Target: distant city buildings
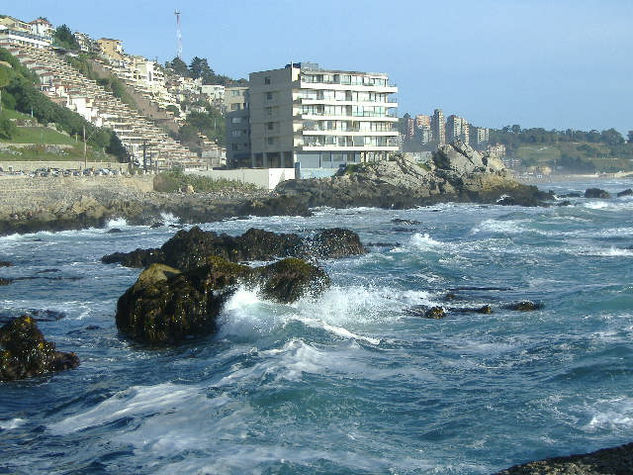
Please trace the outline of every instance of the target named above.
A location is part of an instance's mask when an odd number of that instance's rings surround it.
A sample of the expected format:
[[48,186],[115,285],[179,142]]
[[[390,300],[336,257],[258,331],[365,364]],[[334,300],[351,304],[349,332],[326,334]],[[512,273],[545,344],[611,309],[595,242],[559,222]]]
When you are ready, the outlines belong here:
[[417,114],[414,119],[407,114],[400,120],[400,131],[402,139],[402,149],[408,152],[427,151],[458,139],[478,149],[485,149],[489,144],[489,128],[471,126],[465,118],[455,115],[449,115],[446,119],[443,110],[438,108],[434,110],[433,115]]

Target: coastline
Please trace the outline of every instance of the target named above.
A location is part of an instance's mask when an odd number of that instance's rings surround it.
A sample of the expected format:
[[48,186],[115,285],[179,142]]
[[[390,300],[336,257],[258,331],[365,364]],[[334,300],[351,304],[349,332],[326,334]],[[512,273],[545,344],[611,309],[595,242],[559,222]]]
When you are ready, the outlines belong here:
[[616,173],[592,174],[568,174],[570,175],[558,174],[538,177],[513,174],[513,178],[522,183],[527,184],[541,184],[565,182],[572,182],[577,181],[581,182],[592,181],[601,181],[617,179],[633,179],[633,173],[629,172],[618,172]]

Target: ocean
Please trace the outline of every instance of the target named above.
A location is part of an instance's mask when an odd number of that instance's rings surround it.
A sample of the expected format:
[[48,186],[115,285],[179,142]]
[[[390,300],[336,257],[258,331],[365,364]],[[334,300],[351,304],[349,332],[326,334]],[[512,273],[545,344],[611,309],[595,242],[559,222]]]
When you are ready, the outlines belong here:
[[[113,220],[106,228],[0,237],[0,260],[10,260],[15,266],[0,269],[1,277],[18,278],[13,284],[0,287],[0,316],[36,313],[42,333],[62,351],[76,351],[82,362],[76,370],[0,385],[0,473],[387,473],[488,474],[515,464],[546,457],[585,452],[630,442],[633,437],[633,196],[607,199],[570,198],[571,206],[531,208],[473,204],[445,204],[409,210],[355,209],[318,209],[313,217],[248,218],[201,224],[202,229],[238,235],[252,227],[307,235],[326,227],[345,227],[357,232],[370,251],[365,256],[318,262],[332,278],[332,287],[321,296],[286,305],[261,300],[255,291],[240,288],[223,308],[217,335],[173,348],[149,349],[118,336],[114,320],[116,302],[141,271],[99,262],[103,254],[159,246],[177,231],[175,227],[150,228]],[[563,194],[597,185],[614,193],[633,186],[631,179],[596,182],[568,182],[540,186]],[[422,318],[416,308],[438,305],[450,308],[444,320]],[[542,303],[542,308],[532,312],[512,311],[505,306],[524,300]],[[491,315],[459,311],[490,304]]]

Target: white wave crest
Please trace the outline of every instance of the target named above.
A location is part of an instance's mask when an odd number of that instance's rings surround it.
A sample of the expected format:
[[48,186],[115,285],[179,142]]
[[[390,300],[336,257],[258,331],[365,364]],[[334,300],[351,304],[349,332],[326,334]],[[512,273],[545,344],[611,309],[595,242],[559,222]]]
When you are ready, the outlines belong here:
[[17,428],[25,424],[27,420],[19,418],[15,418],[8,420],[4,421],[0,421],[0,429],[5,430],[12,430]]
[[411,246],[419,250],[425,251],[432,250],[436,250],[439,248],[443,248],[447,246],[447,244],[436,240],[430,237],[428,233],[416,233],[411,237],[410,242]]
[[[48,429],[55,435],[64,435],[116,421],[125,417],[136,417],[143,418],[156,413],[165,413],[196,405],[206,400],[198,388],[192,386],[178,385],[170,383],[166,383],[153,386],[135,386],[114,395],[86,411],[48,425]],[[227,402],[221,399],[213,405],[217,406]]]
[[589,411],[592,413],[590,422],[583,427],[588,431],[624,429],[629,432],[633,427],[633,399],[626,397],[621,397],[615,399],[598,401]]
[[125,218],[114,218],[107,221],[106,226],[107,229],[126,227],[128,224]]
[[176,225],[180,224],[180,218],[169,212],[161,212],[161,219],[163,223],[167,226],[172,225]]
[[483,232],[506,234],[519,234],[525,231],[525,228],[521,225],[527,221],[525,220],[506,220],[488,219],[483,221],[478,225],[474,227],[471,231],[474,235]]

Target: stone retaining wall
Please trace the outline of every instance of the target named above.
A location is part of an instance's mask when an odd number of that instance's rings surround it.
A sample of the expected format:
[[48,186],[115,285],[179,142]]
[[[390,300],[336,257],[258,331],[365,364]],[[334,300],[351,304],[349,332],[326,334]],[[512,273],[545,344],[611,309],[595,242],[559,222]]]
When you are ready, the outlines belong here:
[[112,195],[118,193],[140,192],[144,193],[153,191],[153,175],[138,175],[136,176],[113,176],[47,177],[9,176],[0,176],[0,212],[8,213],[19,212],[26,209],[31,209],[54,204],[55,202],[73,200],[82,195]]
[[[0,160],[0,166],[5,172],[11,170],[30,172],[40,168],[78,169],[84,169],[84,162],[82,158],[81,160],[14,160]],[[127,170],[128,165],[126,164],[113,161],[88,161],[87,167],[96,169],[105,168],[116,170],[122,169],[123,171]]]

